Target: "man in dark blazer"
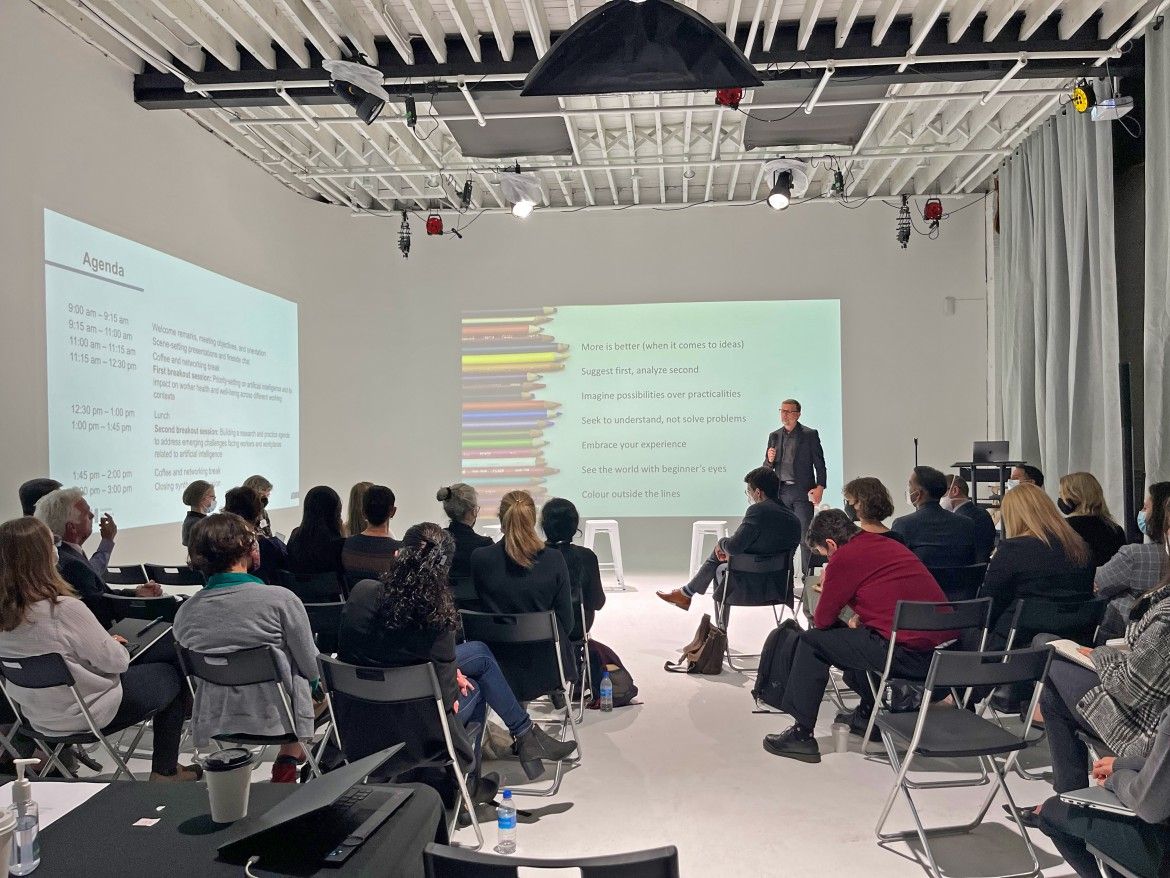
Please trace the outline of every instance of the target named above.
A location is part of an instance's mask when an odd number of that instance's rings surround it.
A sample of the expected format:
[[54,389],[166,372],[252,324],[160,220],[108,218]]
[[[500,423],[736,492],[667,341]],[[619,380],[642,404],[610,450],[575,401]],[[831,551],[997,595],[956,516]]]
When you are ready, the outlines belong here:
[[997,538],[996,526],[989,512],[970,499],[967,481],[953,474],[947,475],[948,489],[947,494],[939,501],[942,508],[971,520],[975,526],[977,563],[988,562]]
[[[745,475],[746,493],[751,503],[739,526],[733,534],[720,540],[711,554],[688,584],[677,590],[656,592],[660,599],[688,611],[694,594],[705,594],[710,584],[726,575],[717,576],[731,555],[771,556],[794,552],[801,538],[801,526],[794,514],[775,500],[779,486],[775,471],[762,466]],[[721,599],[722,580],[717,586],[716,599]]]
[[940,501],[947,492],[947,480],[945,474],[931,467],[920,466],[914,468],[908,482],[907,501],[917,508],[915,512],[897,519],[893,522],[891,530],[903,537],[907,545],[928,568],[958,567],[976,563],[976,531],[974,523],[964,516],[952,514],[941,507]]
[[818,432],[799,423],[801,412],[801,404],[792,398],[782,401],[779,411],[782,427],[769,435],[763,466],[775,470],[779,480],[778,501],[796,515],[801,525],[801,550],[802,572],[808,574],[810,551],[803,539],[812,520],[815,506],[820,503],[827,481],[825,461]]

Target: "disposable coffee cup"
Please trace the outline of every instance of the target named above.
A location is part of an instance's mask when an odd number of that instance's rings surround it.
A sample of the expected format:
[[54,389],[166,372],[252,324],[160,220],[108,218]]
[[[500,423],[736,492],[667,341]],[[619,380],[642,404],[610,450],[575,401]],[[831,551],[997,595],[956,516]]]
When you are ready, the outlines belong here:
[[11,862],[11,856],[13,841],[17,819],[16,806],[13,805],[0,809],[0,865],[0,869],[6,876],[8,867]]
[[843,753],[848,752],[850,729],[849,725],[844,723],[834,723],[831,727],[835,753]]
[[204,776],[207,782],[212,821],[223,824],[232,823],[247,816],[253,760],[251,752],[242,748],[230,748],[214,752],[203,760]]

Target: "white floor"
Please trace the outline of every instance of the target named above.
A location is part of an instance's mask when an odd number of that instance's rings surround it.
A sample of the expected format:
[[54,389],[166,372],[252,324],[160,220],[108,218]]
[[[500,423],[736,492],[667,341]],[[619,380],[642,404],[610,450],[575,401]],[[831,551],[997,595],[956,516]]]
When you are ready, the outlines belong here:
[[[538,820],[519,825],[519,853],[532,856],[557,857],[618,852],[671,844],[679,848],[683,876],[845,875],[918,876],[927,874],[908,846],[878,847],[873,826],[894,777],[887,763],[857,753],[860,738],[851,738],[852,753],[833,755],[828,737],[835,709],[826,701],[818,728],[824,761],[814,766],[775,757],[762,750],[762,737],[790,725],[786,716],[753,715],[750,677],[726,671],[716,678],[665,673],[661,665],[691,639],[702,612],[710,609],[710,599],[695,602],[688,614],[660,601],[653,592],[681,584],[682,572],[675,576],[635,576],[627,579],[636,591],[609,594],[593,633],[622,657],[640,689],[640,705],[617,709],[610,715],[588,710],[582,729],[583,763],[568,773],[557,797],[518,797],[518,807],[534,811]],[[946,878],[983,878],[1025,871],[1028,867],[1026,851],[997,798],[984,825],[969,836],[940,837],[933,846]],[[970,819],[988,788],[920,792],[916,796],[927,822],[954,823]],[[732,649],[757,653],[773,620],[768,609],[737,610],[731,624]],[[1040,833],[1032,833],[1046,878],[1073,875]],[[1013,778],[1010,785],[1020,804],[1034,804],[1051,794],[1048,784]],[[486,768],[503,772],[506,779],[524,779],[515,763],[492,763]],[[910,828],[908,810],[899,802],[892,816],[898,828]],[[1043,746],[1028,753],[1028,765],[1047,765]],[[483,823],[488,850],[494,842],[494,824]],[[470,828],[457,832],[457,841],[473,840]],[[267,765],[254,778],[267,779]]]

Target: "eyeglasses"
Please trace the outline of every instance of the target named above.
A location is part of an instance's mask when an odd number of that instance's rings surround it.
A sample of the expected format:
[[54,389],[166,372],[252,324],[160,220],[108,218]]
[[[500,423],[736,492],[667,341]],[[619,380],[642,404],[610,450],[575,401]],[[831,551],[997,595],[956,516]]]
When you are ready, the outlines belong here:
[[800,412],[799,410],[791,409],[784,409],[782,408],[778,410],[782,414],[799,414]]

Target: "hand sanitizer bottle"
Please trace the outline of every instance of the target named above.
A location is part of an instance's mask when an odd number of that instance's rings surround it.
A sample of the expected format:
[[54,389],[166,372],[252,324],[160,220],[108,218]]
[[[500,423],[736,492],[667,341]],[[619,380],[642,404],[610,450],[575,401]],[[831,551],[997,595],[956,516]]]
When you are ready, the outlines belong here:
[[9,865],[9,874],[16,876],[28,875],[38,867],[40,862],[39,831],[39,807],[32,797],[32,784],[25,776],[26,766],[37,764],[37,759],[14,759],[17,776],[12,788],[13,808],[16,813],[16,824],[13,836]]

